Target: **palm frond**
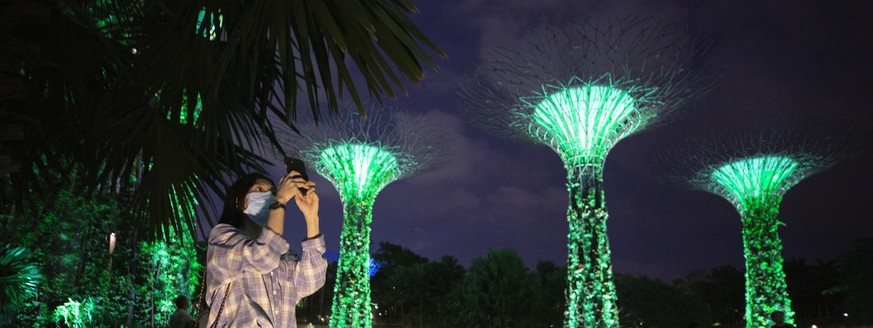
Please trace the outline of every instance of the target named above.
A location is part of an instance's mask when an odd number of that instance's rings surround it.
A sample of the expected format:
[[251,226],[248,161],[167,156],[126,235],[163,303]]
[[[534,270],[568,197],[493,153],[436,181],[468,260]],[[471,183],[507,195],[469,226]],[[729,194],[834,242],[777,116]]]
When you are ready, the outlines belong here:
[[[363,101],[353,80],[360,74],[370,95],[377,100],[403,93],[405,80],[420,81],[424,68],[435,65],[431,54],[442,55],[438,48],[422,34],[407,16],[415,9],[409,1],[379,0],[225,1],[115,0],[44,0],[39,2],[53,18],[36,24],[45,29],[44,39],[21,35],[22,42],[44,51],[22,61],[23,78],[32,89],[21,102],[40,110],[23,114],[33,132],[28,136],[21,181],[32,181],[40,174],[30,168],[58,169],[55,161],[66,163],[84,188],[116,193],[133,186],[135,195],[131,212],[143,219],[143,225],[158,233],[166,226],[193,225],[204,212],[196,205],[211,202],[209,195],[221,195],[228,178],[267,164],[262,156],[267,149],[283,150],[267,117],[276,114],[294,129],[298,103],[308,102],[311,113],[317,120],[321,110],[340,111],[338,99],[348,94],[363,114]],[[20,112],[19,105],[0,98],[0,115]]]
[[38,270],[36,263],[32,262],[32,255],[30,251],[23,247],[14,247],[7,244],[0,251],[0,296],[0,325],[9,323],[16,312],[23,308],[28,298],[35,294],[39,283],[42,277]]

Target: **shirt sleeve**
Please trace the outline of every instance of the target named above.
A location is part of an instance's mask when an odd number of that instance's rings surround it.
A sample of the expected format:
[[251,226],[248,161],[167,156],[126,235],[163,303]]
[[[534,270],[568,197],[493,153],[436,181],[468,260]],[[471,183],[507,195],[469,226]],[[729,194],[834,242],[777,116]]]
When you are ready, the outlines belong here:
[[208,259],[208,265],[231,274],[247,271],[262,273],[267,273],[277,268],[281,260],[280,256],[288,251],[289,245],[282,237],[269,229],[263,229],[259,237],[255,239],[250,238],[242,231],[227,224],[219,224],[214,227],[209,239],[209,247],[212,251]]
[[316,238],[302,241],[302,254],[299,261],[288,260],[293,268],[290,278],[296,289],[296,295],[295,304],[301,299],[314,293],[324,286],[326,278],[327,262],[323,256],[326,249],[323,235]]

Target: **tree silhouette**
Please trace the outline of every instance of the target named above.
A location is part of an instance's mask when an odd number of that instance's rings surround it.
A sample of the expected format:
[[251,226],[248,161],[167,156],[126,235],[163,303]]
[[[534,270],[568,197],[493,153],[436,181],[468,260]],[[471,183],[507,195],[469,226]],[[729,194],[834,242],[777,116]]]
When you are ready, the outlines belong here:
[[711,310],[707,303],[698,295],[686,293],[679,289],[666,283],[643,276],[631,276],[618,274],[616,281],[618,293],[621,297],[619,304],[623,323],[622,327],[653,327],[657,328],[678,327],[687,327],[691,324],[696,324],[702,327],[710,326]]
[[869,283],[873,280],[873,238],[865,238],[855,242],[853,248],[847,252],[840,258],[839,263],[840,280],[847,293],[845,303],[845,307],[849,315],[848,318],[851,322],[868,325],[873,323],[873,314],[869,310],[873,304],[873,284]]
[[452,325],[462,327],[527,327],[536,325],[534,308],[529,305],[534,293],[533,280],[518,254],[513,249],[496,249],[488,252],[486,256],[473,259],[467,274],[459,285],[454,289],[449,297],[449,320]]

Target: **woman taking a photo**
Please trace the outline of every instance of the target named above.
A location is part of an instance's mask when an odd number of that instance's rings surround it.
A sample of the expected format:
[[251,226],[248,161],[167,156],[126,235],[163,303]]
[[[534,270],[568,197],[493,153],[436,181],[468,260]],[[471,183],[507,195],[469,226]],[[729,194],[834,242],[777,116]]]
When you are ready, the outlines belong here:
[[[295,309],[298,302],[304,297],[312,294],[324,285],[327,263],[323,256],[325,249],[325,242],[319,230],[319,199],[313,182],[305,181],[297,171],[290,171],[275,187],[266,176],[258,174],[249,174],[238,179],[227,191],[222,214],[218,224],[211,231],[208,241],[206,273],[207,286],[206,301],[210,308],[207,327],[296,327]],[[283,238],[287,208],[292,201],[303,215],[306,231],[302,244],[302,255],[299,259],[289,254],[289,245]]]

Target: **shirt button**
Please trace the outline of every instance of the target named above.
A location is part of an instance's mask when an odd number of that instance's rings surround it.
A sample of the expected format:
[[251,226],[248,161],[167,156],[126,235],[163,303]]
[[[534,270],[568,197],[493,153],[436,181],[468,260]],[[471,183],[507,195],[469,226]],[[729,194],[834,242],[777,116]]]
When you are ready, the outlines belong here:
[[273,276],[273,272],[270,272],[270,275]]
[[278,292],[274,290],[273,293],[273,295],[276,295],[277,293]]

